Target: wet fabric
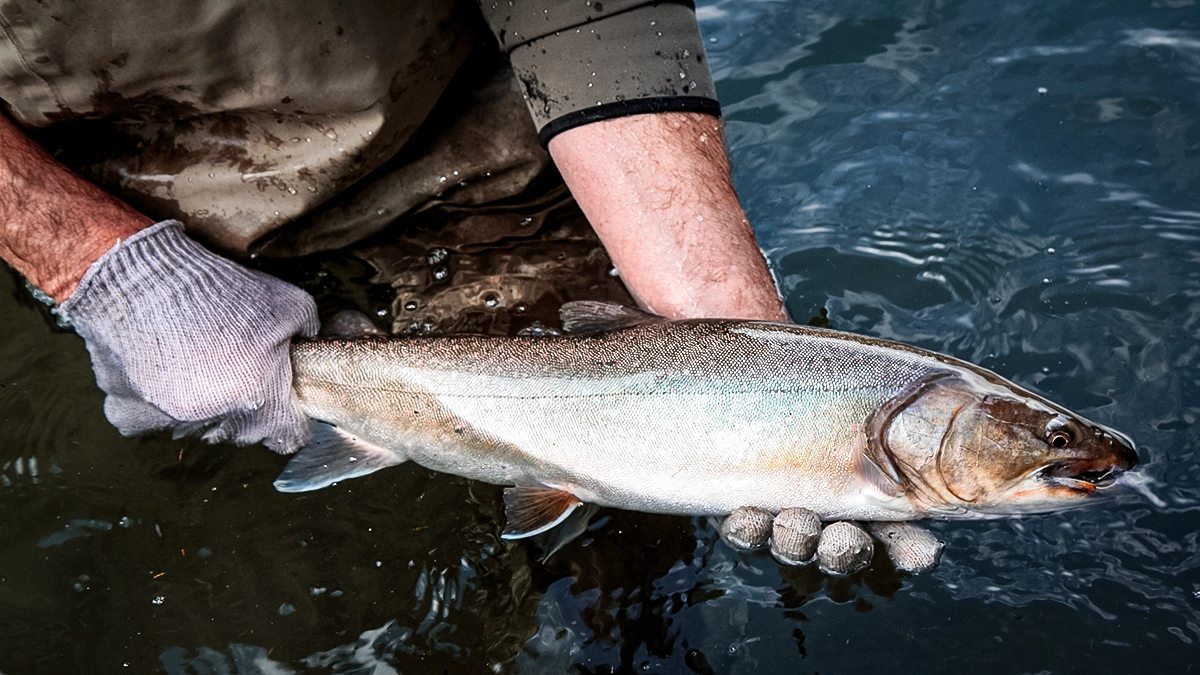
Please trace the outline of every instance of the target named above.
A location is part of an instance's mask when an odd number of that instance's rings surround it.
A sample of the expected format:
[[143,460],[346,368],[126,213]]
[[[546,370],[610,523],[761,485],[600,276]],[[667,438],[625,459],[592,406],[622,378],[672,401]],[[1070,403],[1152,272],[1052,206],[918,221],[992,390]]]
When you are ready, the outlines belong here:
[[[0,95],[8,113],[65,164],[155,218],[183,220],[192,235],[229,254],[299,255],[349,244],[377,232],[399,218],[437,204],[480,205],[518,193],[550,164],[525,107],[541,127],[600,103],[610,116],[646,111],[628,107],[631,100],[689,99],[678,106],[716,109],[691,6],[682,4],[511,1],[503,13],[485,3],[495,34],[490,34],[474,2],[447,0],[380,1],[337,5],[316,0],[261,2],[225,0],[179,3],[139,0],[85,4],[57,0],[9,0],[0,7]],[[518,79],[497,45],[512,53]],[[584,71],[606,75],[583,82]]]

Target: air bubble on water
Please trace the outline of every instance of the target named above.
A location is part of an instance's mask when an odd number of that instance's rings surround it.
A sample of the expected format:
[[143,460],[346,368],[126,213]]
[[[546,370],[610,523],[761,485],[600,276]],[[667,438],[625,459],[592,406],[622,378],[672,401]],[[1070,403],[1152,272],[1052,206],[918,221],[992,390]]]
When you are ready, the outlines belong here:
[[209,178],[215,178],[215,173],[213,172],[209,172],[208,175]]
[[165,600],[164,596],[158,595],[151,601],[153,605],[162,605]]
[[718,38],[714,37],[710,37],[709,40],[710,43],[716,43],[718,42]]
[[386,308],[381,308],[376,311],[376,316],[381,317],[386,317],[388,312]]
[[418,304],[415,300],[410,300],[404,304],[404,309],[407,311],[414,311],[418,308]]
[[327,589],[323,587],[311,587],[310,590],[310,594],[315,597],[325,593]]
[[489,308],[496,308],[499,304],[499,299],[494,296],[489,296],[485,299],[484,304]]
[[378,569],[379,568],[382,566],[382,562],[380,561],[375,561],[375,565]]
[[688,57],[690,56],[690,52],[688,49],[684,49],[682,53],[683,58],[684,57]]
[[1045,95],[1049,92],[1048,91],[1046,87],[1038,87],[1037,92],[1040,95]]
[[335,141],[338,137],[337,133],[331,129],[324,132],[324,135],[328,138]]
[[133,522],[128,516],[124,516],[119,520],[117,524],[121,527],[128,528],[132,526]]
[[527,311],[528,307],[525,303],[519,303],[514,306],[514,312],[519,314],[523,313]]
[[448,270],[444,267],[439,267],[433,270],[432,275],[435,280],[445,280],[448,276]]
[[460,172],[458,170],[454,170],[453,172],[452,170],[452,175],[456,176],[460,175]]
[[1049,373],[1050,371],[1050,369],[1049,368],[1044,366],[1041,370],[1043,374],[1044,373]]
[[521,220],[520,223],[521,226],[526,226],[530,225],[533,221],[533,217],[526,217]]
[[1052,247],[1048,247],[1045,252],[1050,255],[1054,255],[1056,253],[1056,249]]
[[440,176],[438,180],[439,183],[442,183],[446,181],[448,177],[444,176]]
[[431,250],[427,257],[428,264],[435,265],[445,260],[449,256],[449,251],[444,248],[436,248]]
[[278,611],[280,616],[287,616],[295,612],[296,610],[294,606],[287,603],[282,603]]
[[610,268],[608,273],[610,277],[618,278],[620,275],[619,270],[614,266]]
[[381,216],[385,214],[386,213],[386,209],[384,208],[381,208],[377,209],[376,214]]
[[1048,278],[1043,278],[1042,283],[1045,285],[1047,285],[1051,283],[1051,280]]

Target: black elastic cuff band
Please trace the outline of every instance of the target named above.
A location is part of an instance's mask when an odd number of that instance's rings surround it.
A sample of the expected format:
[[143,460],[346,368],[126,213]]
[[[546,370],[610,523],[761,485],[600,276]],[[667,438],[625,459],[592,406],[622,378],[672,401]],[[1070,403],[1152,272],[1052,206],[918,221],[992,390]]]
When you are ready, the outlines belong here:
[[547,147],[550,140],[563,131],[587,124],[604,120],[633,115],[667,112],[698,112],[720,117],[720,103],[713,98],[694,96],[670,96],[668,97],[649,97],[608,103],[572,112],[550,121],[539,131],[539,140],[543,147]]

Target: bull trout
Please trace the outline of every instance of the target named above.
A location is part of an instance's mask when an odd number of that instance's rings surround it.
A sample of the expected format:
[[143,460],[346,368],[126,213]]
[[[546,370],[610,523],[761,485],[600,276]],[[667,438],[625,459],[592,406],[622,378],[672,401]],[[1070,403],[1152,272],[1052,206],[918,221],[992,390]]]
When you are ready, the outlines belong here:
[[548,531],[583,503],[665,514],[724,515],[750,505],[775,512],[788,507],[806,507],[825,520],[905,521],[926,518],[974,519],[1053,511],[1082,503],[1137,461],[1133,444],[1126,436],[1085,419],[980,367],[940,354],[884,340],[798,325],[736,320],[668,320],[609,303],[580,302],[563,306],[564,336],[316,339],[292,345],[295,391],[305,413],[316,422],[313,440],[293,458],[274,485],[285,493],[311,490],[410,460],[430,469],[506,486],[506,539]]

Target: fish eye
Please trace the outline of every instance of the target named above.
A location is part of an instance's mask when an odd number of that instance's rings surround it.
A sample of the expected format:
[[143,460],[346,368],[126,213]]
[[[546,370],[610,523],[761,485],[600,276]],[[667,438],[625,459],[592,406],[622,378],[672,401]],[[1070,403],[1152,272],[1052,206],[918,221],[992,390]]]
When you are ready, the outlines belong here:
[[1072,440],[1071,434],[1067,431],[1063,429],[1058,429],[1050,432],[1047,438],[1047,443],[1053,447],[1058,448],[1063,448],[1070,444]]

